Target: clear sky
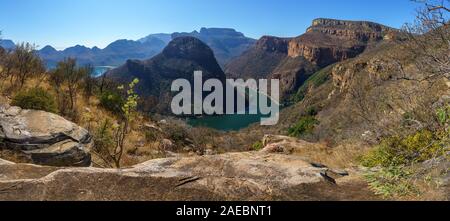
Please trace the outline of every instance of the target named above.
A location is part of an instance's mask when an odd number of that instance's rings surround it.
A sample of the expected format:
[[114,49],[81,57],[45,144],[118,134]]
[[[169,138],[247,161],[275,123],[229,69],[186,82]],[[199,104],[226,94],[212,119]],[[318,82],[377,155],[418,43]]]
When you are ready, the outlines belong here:
[[24,41],[34,43],[41,47],[51,45],[59,49],[79,44],[90,47],[95,46],[104,47],[111,42],[118,39],[137,39],[152,33],[167,33],[197,30],[203,27],[225,27],[234,28],[248,36],[258,38],[264,35],[271,35],[283,37],[296,36],[302,34],[314,18],[321,17],[354,20],[367,20],[377,22],[394,27],[400,27],[406,22],[413,21],[415,9],[418,5],[407,0],[0,0],[0,28],[3,38],[20,42]]

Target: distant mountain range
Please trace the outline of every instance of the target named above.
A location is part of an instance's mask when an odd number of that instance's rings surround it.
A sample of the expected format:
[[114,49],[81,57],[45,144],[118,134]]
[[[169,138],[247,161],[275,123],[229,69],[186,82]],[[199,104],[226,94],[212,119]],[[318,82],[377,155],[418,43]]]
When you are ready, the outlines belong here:
[[[188,36],[198,38],[208,45],[213,51],[220,65],[224,66],[228,62],[232,59],[240,55],[249,48],[253,46],[256,40],[245,36],[245,35],[233,29],[223,28],[201,28],[200,32],[196,31],[188,33],[176,33],[168,34],[162,33],[149,35],[136,41],[132,40],[118,40],[110,44],[106,48],[102,49],[96,47],[90,48],[80,45],[73,46],[60,51],[49,45],[38,51],[39,56],[43,59],[49,68],[54,67],[56,63],[67,57],[72,57],[77,59],[78,63],[82,65],[87,64],[92,64],[95,66],[118,66],[124,64],[127,60],[131,60],[140,59],[138,60],[148,59],[158,54],[168,45],[170,41],[177,37]],[[14,43],[10,40],[2,40],[0,43],[1,47],[10,49],[15,47]]]

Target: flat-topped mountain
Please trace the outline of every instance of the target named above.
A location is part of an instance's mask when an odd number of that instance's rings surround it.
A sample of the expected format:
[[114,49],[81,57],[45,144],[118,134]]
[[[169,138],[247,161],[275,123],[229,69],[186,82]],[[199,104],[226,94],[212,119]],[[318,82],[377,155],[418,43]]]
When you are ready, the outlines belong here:
[[149,97],[157,98],[159,102],[157,106],[153,107],[149,111],[168,112],[171,99],[170,85],[173,80],[181,78],[189,80],[192,84],[194,71],[203,71],[203,76],[204,80],[214,78],[224,80],[225,75],[218,64],[210,47],[198,39],[191,37],[178,37],[170,42],[161,53],[150,59],[142,61],[136,60],[129,60],[123,65],[106,73],[108,77],[121,82],[128,82],[135,78],[141,79],[138,85],[138,92],[144,100]]
[[338,61],[342,61],[356,56],[365,50],[368,44],[375,43],[383,40],[387,34],[394,31],[394,29],[376,23],[363,21],[348,21],[329,19],[317,19],[312,22],[312,26],[308,28],[306,33],[290,41],[289,46],[288,55],[291,57],[303,56],[308,60],[322,67]]

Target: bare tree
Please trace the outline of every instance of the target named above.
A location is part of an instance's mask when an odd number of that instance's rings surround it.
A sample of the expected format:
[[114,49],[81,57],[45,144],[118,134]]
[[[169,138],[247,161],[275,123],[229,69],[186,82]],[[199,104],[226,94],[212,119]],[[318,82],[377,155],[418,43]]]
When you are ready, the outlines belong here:
[[56,70],[52,72],[50,76],[50,80],[56,91],[58,96],[58,100],[61,113],[72,115],[77,111],[75,110],[77,98],[81,84],[90,72],[92,68],[90,66],[86,67],[77,67],[76,60],[71,58],[68,58],[63,61],[58,63]]
[[412,53],[415,57],[416,65],[420,71],[424,74],[420,79],[404,77],[408,80],[418,80],[420,81],[436,79],[442,77],[449,79],[450,75],[450,35],[449,20],[450,12],[449,10],[450,0],[414,0],[412,1],[420,3],[424,6],[417,10],[416,22],[410,24],[406,24],[403,29],[406,34],[407,40],[403,43]]

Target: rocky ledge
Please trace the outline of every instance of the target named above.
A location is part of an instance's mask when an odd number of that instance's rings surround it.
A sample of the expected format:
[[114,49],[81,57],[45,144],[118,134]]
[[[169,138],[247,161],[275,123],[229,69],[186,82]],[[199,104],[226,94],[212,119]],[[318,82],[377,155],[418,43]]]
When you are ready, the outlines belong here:
[[371,193],[360,186],[355,187],[355,182],[351,186],[337,182],[343,175],[331,176],[329,168],[305,161],[297,156],[262,152],[229,153],[225,154],[193,157],[156,159],[126,169],[76,168],[61,168],[12,163],[0,160],[0,200],[171,200],[353,200],[370,199]]
[[0,105],[0,149],[9,152],[22,162],[44,165],[57,166],[89,166],[91,163],[91,157],[87,150],[91,143],[91,137],[88,131],[65,119],[55,114],[42,111],[30,110],[24,110],[20,108],[6,105]]

